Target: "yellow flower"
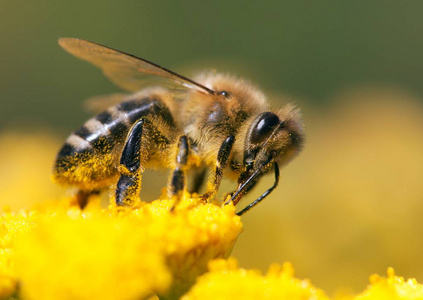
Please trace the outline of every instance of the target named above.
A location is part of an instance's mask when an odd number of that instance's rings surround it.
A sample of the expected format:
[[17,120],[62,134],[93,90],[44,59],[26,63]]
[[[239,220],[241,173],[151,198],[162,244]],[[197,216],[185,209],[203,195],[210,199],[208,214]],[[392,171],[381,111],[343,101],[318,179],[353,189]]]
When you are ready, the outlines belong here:
[[210,272],[200,277],[195,286],[181,299],[188,300],[203,299],[201,300],[214,299],[287,299],[293,300],[300,299],[308,299],[312,300],[325,299],[329,299],[322,291],[312,286],[308,280],[300,280],[293,277],[293,269],[290,263],[286,263],[282,266],[274,264],[270,267],[266,275],[262,275],[259,271],[242,269],[239,268],[235,259],[232,258],[227,261],[221,259],[212,261],[209,266]]
[[[235,260],[212,259],[228,257],[242,228],[240,218],[235,215],[234,207],[230,205],[223,207],[202,203],[197,196],[186,195],[173,214],[169,211],[174,202],[164,197],[151,203],[141,203],[134,209],[111,206],[107,209],[101,208],[98,199],[91,202],[83,211],[71,205],[73,199],[64,199],[46,204],[49,199],[58,199],[64,193],[48,181],[51,160],[56,150],[55,140],[46,136],[17,137],[13,135],[0,135],[0,167],[0,202],[10,204],[0,215],[0,299],[128,299],[201,299],[227,299],[232,298],[253,299],[328,299],[322,291],[312,286],[309,281],[294,278],[291,264],[273,265],[264,276],[258,271],[239,268]],[[335,252],[320,251],[321,245],[309,231],[296,231],[295,226],[277,226],[283,220],[290,223],[273,212],[278,204],[269,205],[271,212],[256,210],[244,219],[255,222],[246,229],[247,237],[256,227],[263,237],[263,229],[260,225],[263,219],[275,218],[266,234],[273,238],[270,247],[244,236],[244,245],[238,245],[238,252],[244,248],[244,260],[255,267],[261,267],[250,254],[256,245],[262,259],[271,248],[279,252],[281,242],[285,245],[302,246],[294,250],[295,256],[284,253],[284,257],[308,258],[295,263],[312,261],[321,285],[354,287],[354,280],[347,280],[343,277],[358,271],[349,260],[339,261],[333,259]],[[389,269],[387,279],[376,275],[371,276],[371,285],[359,295],[338,295],[332,298],[337,300],[398,299],[423,299],[423,286],[413,279],[405,280]],[[294,187],[295,194],[302,190],[295,187],[295,183],[285,184],[284,197],[289,199],[289,186]],[[362,243],[351,242],[348,234],[348,244],[354,249],[366,246]],[[360,268],[372,268],[373,259],[360,264]],[[293,213],[294,219],[309,218],[309,214]],[[37,160],[24,158],[28,151],[37,154]],[[20,142],[27,146],[18,151],[9,151]],[[357,210],[357,216],[367,218],[367,209]],[[313,277],[313,272],[299,266],[303,274]],[[324,190],[335,195],[338,184]],[[376,229],[371,226],[360,226],[365,233]],[[36,205],[35,209],[16,211],[22,207],[31,207]],[[316,208],[312,203],[319,203],[312,196],[313,201],[306,207]],[[392,241],[393,245],[407,244],[400,240]],[[397,247],[390,247],[400,255],[404,255]],[[412,249],[418,253],[418,243],[414,243]],[[309,186],[320,182],[314,178]],[[323,267],[318,260],[327,259]],[[304,238],[312,239],[312,243],[305,243]],[[207,264],[213,260],[209,265],[210,272],[206,273]],[[333,277],[333,271],[343,275]],[[417,200],[409,195],[402,198]],[[358,201],[345,201],[349,205]],[[275,234],[284,238],[274,239]],[[407,203],[400,204],[404,209]],[[302,251],[305,246],[309,252]],[[274,229],[277,233],[269,234]]]
[[10,211],[9,207],[5,207],[3,212],[0,217],[1,224],[0,227],[0,299],[5,299],[15,292],[18,282],[18,277],[15,270],[14,255],[14,243],[18,236],[31,230],[34,225],[34,222],[37,217],[35,213],[30,213],[23,211],[17,214]]
[[[111,206],[107,209],[101,209],[97,201],[92,202],[82,212],[79,208],[62,206],[53,207],[28,214],[3,213],[3,223],[31,224],[25,227],[26,234],[12,236],[14,226],[4,226],[2,240],[3,249],[13,249],[12,255],[8,256],[1,252],[1,259],[14,267],[9,268],[10,273],[4,272],[10,282],[9,294],[14,291],[18,278],[21,290],[19,295],[24,299],[142,299],[157,293],[162,298],[177,298],[188,290],[198,276],[205,272],[208,261],[214,258],[228,257],[242,227],[240,218],[235,215],[234,207],[229,205],[222,208],[211,203],[205,204],[197,197],[190,198],[186,197],[177,207],[175,212],[169,212],[174,202],[168,199],[162,199],[147,203],[141,203],[140,208],[134,209]],[[7,288],[7,283],[0,282],[3,288]]]
[[[174,201],[164,198],[148,203],[140,203],[140,207],[134,209],[111,206],[105,210],[100,207],[99,200],[90,202],[84,210],[69,205],[72,199],[34,210],[15,213],[6,208],[1,215],[0,240],[0,299],[6,299],[16,293],[19,284],[18,298],[27,300],[36,299],[151,299],[155,298],[192,300],[199,299],[305,299],[312,300],[329,299],[322,290],[315,288],[309,281],[294,278],[292,266],[287,262],[282,266],[273,264],[264,276],[258,271],[239,268],[235,259],[224,260],[229,254],[242,228],[240,218],[236,216],[234,207],[230,205],[222,207],[209,203],[205,204],[196,196],[189,197],[187,193],[174,212],[169,211]],[[336,297],[337,300],[399,299],[423,299],[423,286],[412,279],[406,280],[395,275],[393,269],[388,269],[388,279],[375,275],[371,276],[371,285],[361,294],[354,297],[350,295]],[[208,263],[210,272],[203,274]]]
[[405,281],[403,277],[395,276],[394,269],[390,268],[387,270],[388,278],[384,278],[377,275],[372,275],[370,278],[371,285],[361,294],[356,297],[355,300],[412,300],[423,299],[423,285],[418,283],[415,279],[409,279]]

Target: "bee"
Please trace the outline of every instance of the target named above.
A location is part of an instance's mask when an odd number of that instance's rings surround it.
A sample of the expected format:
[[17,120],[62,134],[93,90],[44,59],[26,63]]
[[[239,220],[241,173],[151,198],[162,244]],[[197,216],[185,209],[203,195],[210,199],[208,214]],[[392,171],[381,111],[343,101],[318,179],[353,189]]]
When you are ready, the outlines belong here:
[[[235,206],[257,183],[262,176],[273,171],[275,183],[257,199],[236,214],[241,215],[259,203],[277,187],[279,180],[279,167],[287,163],[301,150],[304,138],[302,122],[298,108],[290,104],[280,109],[271,109],[263,93],[246,81],[232,76],[210,72],[202,73],[193,80],[141,58],[85,40],[70,38],[60,38],[59,45],[71,54],[94,65],[102,70],[105,76],[121,88],[132,93],[124,96],[110,96],[119,102],[93,117],[69,136],[57,155],[53,170],[53,180],[60,184],[77,187],[80,205],[84,206],[89,196],[111,187],[115,187],[115,200],[118,205],[132,205],[139,200],[143,170],[148,169],[171,169],[167,193],[178,202],[187,185],[187,178],[192,178],[192,192],[198,192],[202,186],[207,172],[209,178],[204,192],[201,196],[204,201],[211,201],[216,195],[224,175],[238,182],[238,188],[227,196],[224,205],[233,202]],[[156,86],[146,87],[144,75],[150,75],[165,81]]]

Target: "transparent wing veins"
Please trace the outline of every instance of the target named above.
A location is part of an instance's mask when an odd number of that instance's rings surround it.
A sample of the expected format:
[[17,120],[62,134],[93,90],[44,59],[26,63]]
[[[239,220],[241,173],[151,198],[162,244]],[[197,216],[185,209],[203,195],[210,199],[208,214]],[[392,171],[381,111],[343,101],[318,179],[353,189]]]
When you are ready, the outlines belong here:
[[69,38],[61,38],[58,42],[61,47],[71,54],[79,58],[87,61],[100,68],[107,77],[118,86],[128,91],[133,92],[138,91],[145,86],[143,76],[146,74],[166,78],[185,88],[196,90],[200,92],[213,95],[214,91],[188,78],[146,60],[105,46],[81,39]]

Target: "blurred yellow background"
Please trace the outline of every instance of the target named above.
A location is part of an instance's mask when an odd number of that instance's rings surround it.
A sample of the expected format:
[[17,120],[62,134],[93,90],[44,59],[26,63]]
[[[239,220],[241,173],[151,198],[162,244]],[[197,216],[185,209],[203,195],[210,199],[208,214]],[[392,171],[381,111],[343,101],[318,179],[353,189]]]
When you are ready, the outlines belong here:
[[[0,1],[0,58],[0,205],[8,204],[15,209],[62,197],[68,193],[49,182],[50,170],[56,151],[69,133],[83,123],[91,115],[81,107],[87,97],[119,91],[98,70],[70,56],[57,46],[58,37],[77,37],[95,41],[150,60],[188,76],[199,70],[214,68],[250,79],[263,89],[275,106],[290,101],[301,107],[306,125],[306,144],[300,156],[282,170],[280,187],[261,204],[243,217],[244,229],[233,252],[243,267],[266,269],[271,262],[292,261],[299,278],[310,278],[315,285],[331,293],[342,287],[362,291],[372,273],[383,274],[388,266],[393,266],[398,274],[423,281],[423,217],[423,83],[422,2],[418,1],[310,1],[216,1],[204,3],[196,1],[98,1],[65,3],[49,0],[40,2]],[[166,174],[156,183],[156,174],[146,172],[143,199],[155,198],[166,181]],[[242,205],[272,184],[270,176],[262,182]],[[223,193],[232,188],[228,182],[222,186]]]

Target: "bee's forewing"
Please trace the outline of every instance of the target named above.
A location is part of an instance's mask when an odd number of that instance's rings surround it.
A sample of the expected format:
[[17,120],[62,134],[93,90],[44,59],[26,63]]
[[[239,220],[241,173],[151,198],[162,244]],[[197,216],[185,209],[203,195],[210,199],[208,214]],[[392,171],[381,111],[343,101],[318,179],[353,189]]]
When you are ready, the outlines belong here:
[[146,74],[153,75],[169,79],[179,85],[189,89],[193,89],[203,93],[214,94],[213,90],[210,89],[190,79],[141,58],[104,46],[89,41],[73,38],[61,38],[58,42],[61,47],[73,55],[89,62],[100,68],[106,76],[117,85],[125,90],[132,92],[136,92],[145,86],[145,81],[142,77]]

